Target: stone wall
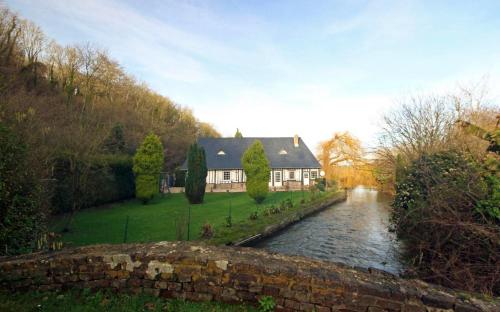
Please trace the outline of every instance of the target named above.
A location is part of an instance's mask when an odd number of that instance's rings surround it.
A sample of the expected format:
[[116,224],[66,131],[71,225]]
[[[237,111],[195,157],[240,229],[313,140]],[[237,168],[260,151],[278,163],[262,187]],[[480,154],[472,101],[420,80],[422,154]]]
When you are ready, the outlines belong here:
[[122,292],[136,293],[144,292],[164,297],[206,301],[213,300],[236,303],[241,302],[256,303],[261,296],[273,296],[277,304],[277,311],[406,311],[410,312],[427,311],[500,311],[498,301],[484,301],[433,286],[417,280],[404,280],[380,271],[355,269],[342,265],[308,259],[274,254],[249,248],[225,247],[213,247],[184,243],[163,242],[154,244],[99,245],[46,253],[0,259],[0,287],[14,291],[31,289],[48,290],[72,288],[111,289]]

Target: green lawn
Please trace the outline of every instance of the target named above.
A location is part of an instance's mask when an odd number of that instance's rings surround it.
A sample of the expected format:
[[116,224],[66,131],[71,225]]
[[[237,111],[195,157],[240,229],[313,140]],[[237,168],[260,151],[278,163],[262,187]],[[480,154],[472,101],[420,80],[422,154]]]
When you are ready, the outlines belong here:
[[[189,206],[184,194],[171,194],[157,198],[147,205],[143,205],[138,201],[134,200],[123,203],[119,203],[108,206],[82,210],[75,216],[70,226],[70,231],[64,234],[62,238],[66,245],[84,245],[102,243],[123,243],[127,217],[128,221],[127,242],[150,242],[168,240],[175,240],[179,237],[176,224],[183,223],[179,220],[187,220]],[[214,228],[216,233],[226,231],[225,225],[230,205],[233,224],[241,224],[246,221],[253,222],[249,220],[249,216],[257,207],[251,198],[245,193],[206,193],[204,204],[191,206],[190,240],[198,240],[202,225],[208,221]],[[302,198],[308,199],[311,193],[298,191],[296,192],[278,192],[270,193],[267,199],[258,207],[261,209],[272,204],[277,204],[290,197],[297,207]],[[67,217],[61,216],[54,219],[50,226],[53,232],[60,233],[67,221]]]
[[92,311],[120,312],[145,311],[188,312],[248,312],[257,311],[255,308],[244,305],[230,305],[214,302],[197,303],[193,302],[177,300],[167,300],[145,295],[136,295],[114,294],[107,292],[90,293],[89,291],[73,291],[69,292],[29,292],[12,294],[4,292],[0,292],[0,311],[5,312],[40,311],[59,311],[63,312]]

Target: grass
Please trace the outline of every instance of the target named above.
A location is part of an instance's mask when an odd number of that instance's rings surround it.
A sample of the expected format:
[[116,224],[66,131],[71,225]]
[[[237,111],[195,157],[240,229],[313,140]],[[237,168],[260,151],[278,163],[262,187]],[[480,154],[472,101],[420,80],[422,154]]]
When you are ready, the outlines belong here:
[[[149,242],[179,239],[177,229],[182,220],[187,220],[188,216],[189,206],[184,194],[170,194],[154,199],[149,205],[143,205],[138,201],[134,200],[103,207],[92,208],[83,210],[76,214],[70,226],[70,231],[63,234],[62,241],[67,245],[77,246],[101,243],[124,243],[126,223],[128,216],[127,237],[126,242]],[[207,193],[203,204],[191,206],[190,241],[199,239],[202,226],[206,221],[212,225],[219,240],[212,240],[216,243],[222,243],[227,240],[221,239],[217,232],[227,233],[228,237],[236,238],[247,232],[244,226],[239,227],[239,234],[232,231],[228,232],[225,226],[230,207],[235,230],[239,225],[248,223],[250,214],[258,207],[246,193]],[[273,204],[277,205],[286,198],[291,198],[294,203],[294,207],[299,207],[298,203],[303,199],[307,200],[311,196],[309,192],[295,191],[297,192],[271,192],[264,203],[258,206],[260,209]],[[51,221],[51,230],[59,234],[68,220],[66,216],[60,216]],[[262,225],[263,220],[259,219],[249,222]],[[275,222],[280,217],[274,216],[267,221]],[[187,230],[185,233],[183,240],[187,239]]]
[[236,223],[231,227],[221,227],[216,231],[214,236],[210,241],[211,244],[218,245],[237,242],[252,236],[263,232],[268,226],[278,224],[286,220],[295,219],[311,206],[316,205],[328,198],[339,197],[343,195],[343,192],[324,192],[311,197],[310,192],[307,197],[304,198],[303,203],[301,203],[302,198],[292,201],[294,202],[293,207],[289,207],[276,214],[265,213],[265,211],[270,205],[262,205],[257,208],[258,215],[257,219],[252,220],[246,219]]
[[36,292],[14,293],[0,292],[0,311],[7,312],[38,311],[62,311],[67,312],[87,311],[125,312],[132,311],[156,311],[179,312],[256,312],[257,310],[253,307],[245,305],[230,305],[214,302],[209,302],[197,303],[188,301],[176,300],[168,300],[146,295],[137,295],[115,294],[108,292],[101,292],[93,293],[86,290],[82,291],[58,292]]

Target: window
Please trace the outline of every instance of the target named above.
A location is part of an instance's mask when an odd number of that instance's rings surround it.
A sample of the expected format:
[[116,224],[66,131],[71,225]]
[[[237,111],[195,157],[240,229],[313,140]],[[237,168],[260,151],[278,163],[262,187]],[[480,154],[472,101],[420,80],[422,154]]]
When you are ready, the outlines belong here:
[[289,178],[290,180],[294,180],[295,178],[295,171],[289,171]]
[[222,150],[221,150],[216,154],[219,155],[225,155],[225,152]]
[[317,171],[311,171],[311,179],[316,179],[317,177]]
[[287,151],[283,149],[278,153],[281,155],[286,155],[287,153]]
[[229,181],[230,179],[230,171],[224,171],[223,174],[223,180],[225,181]]
[[275,182],[277,183],[281,183],[281,173],[280,171],[276,171],[275,174]]

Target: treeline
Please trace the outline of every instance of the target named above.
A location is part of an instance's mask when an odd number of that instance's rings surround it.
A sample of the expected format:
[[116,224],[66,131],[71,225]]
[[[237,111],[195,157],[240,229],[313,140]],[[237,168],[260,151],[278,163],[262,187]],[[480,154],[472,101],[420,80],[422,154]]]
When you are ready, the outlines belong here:
[[[47,213],[74,211],[81,208],[134,196],[134,188],[131,157],[147,134],[154,133],[160,137],[165,154],[164,171],[172,172],[184,160],[188,147],[199,136],[220,136],[213,127],[196,119],[190,110],[174,103],[169,99],[156,93],[126,73],[122,67],[103,50],[88,43],[62,46],[49,39],[37,25],[16,15],[6,8],[1,8],[0,13],[0,123],[9,130],[2,132],[9,136],[15,136],[27,149],[25,155],[32,182],[39,186],[46,198],[44,208]],[[10,209],[2,204],[2,210]],[[10,179],[7,175],[1,179]]]
[[500,126],[500,107],[485,103],[483,86],[469,89],[462,89],[455,94],[442,96],[428,95],[413,96],[402,101],[398,107],[385,116],[376,161],[376,178],[386,189],[395,192],[393,219],[393,227],[399,237],[406,241],[405,253],[411,268],[407,273],[429,281],[451,287],[500,295],[500,187]]
[[345,188],[353,188],[360,185],[367,187],[380,187],[380,183],[376,180],[376,170],[373,160],[368,158],[365,150],[362,146],[360,141],[348,132],[339,132],[333,134],[332,138],[321,142],[318,147],[318,158],[325,173],[325,178],[328,183],[335,183],[338,187]]

